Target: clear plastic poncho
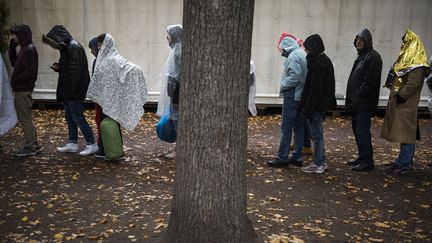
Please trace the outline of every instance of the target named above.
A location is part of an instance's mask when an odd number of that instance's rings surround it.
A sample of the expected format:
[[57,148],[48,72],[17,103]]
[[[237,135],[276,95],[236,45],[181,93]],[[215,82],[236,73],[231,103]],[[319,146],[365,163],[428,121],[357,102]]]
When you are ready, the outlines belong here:
[[16,125],[18,121],[15,108],[14,100],[10,83],[8,75],[5,64],[2,57],[0,55],[0,137],[4,136],[7,133]]
[[251,60],[250,63],[250,79],[254,79],[249,83],[251,84],[249,88],[248,106],[249,112],[253,115],[251,116],[255,116],[257,115],[257,111],[255,103],[256,91],[256,77],[255,73],[256,69],[256,66],[253,60]]
[[164,65],[164,71],[163,75],[162,82],[156,115],[161,116],[169,114],[170,110],[171,102],[170,98],[168,95],[168,77],[170,76],[176,79],[176,80],[180,80],[181,68],[181,62],[182,40],[181,41],[182,30],[183,30],[181,25],[171,25],[167,27],[167,33],[171,39],[169,46],[171,50],[166,61]]
[[103,113],[119,123],[123,127],[131,131],[135,128],[144,113],[143,107],[147,100],[147,85],[143,71],[140,67],[130,62],[119,54],[115,46],[114,39],[107,33],[96,60],[95,68],[87,93],[87,97],[91,99],[102,107]]

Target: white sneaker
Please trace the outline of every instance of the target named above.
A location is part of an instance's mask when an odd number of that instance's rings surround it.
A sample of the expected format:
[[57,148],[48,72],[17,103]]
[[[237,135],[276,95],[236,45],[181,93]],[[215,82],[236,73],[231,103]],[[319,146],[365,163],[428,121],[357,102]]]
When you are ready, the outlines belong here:
[[326,163],[328,162],[324,162],[323,166],[325,171],[327,171],[329,168],[328,164]]
[[169,153],[164,155],[165,158],[168,159],[172,160],[176,158],[176,151],[175,150]]
[[317,166],[313,163],[311,163],[311,164],[307,166],[302,168],[301,171],[307,173],[314,173],[321,174],[325,173],[325,167],[323,166]]
[[80,155],[84,156],[91,155],[95,153],[99,150],[98,146],[95,142],[95,144],[87,145],[85,149],[79,153]]
[[67,143],[65,146],[61,147],[57,147],[57,151],[59,152],[66,153],[74,153],[78,152],[78,145],[75,143]]

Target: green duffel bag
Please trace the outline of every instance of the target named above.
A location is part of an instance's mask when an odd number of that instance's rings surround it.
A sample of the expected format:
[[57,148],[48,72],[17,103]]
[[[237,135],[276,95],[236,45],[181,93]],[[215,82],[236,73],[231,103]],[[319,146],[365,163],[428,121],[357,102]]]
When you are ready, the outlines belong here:
[[102,120],[100,127],[103,146],[106,160],[116,160],[124,156],[123,146],[120,131],[119,124],[111,118],[107,117]]

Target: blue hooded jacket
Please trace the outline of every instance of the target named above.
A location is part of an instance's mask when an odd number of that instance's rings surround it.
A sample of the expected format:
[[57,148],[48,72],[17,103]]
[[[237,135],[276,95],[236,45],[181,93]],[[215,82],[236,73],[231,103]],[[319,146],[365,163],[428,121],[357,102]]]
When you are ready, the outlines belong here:
[[286,91],[292,91],[285,95],[294,95],[294,101],[300,101],[303,90],[304,84],[306,77],[307,71],[307,67],[306,54],[304,50],[299,47],[296,40],[290,37],[285,37],[280,43],[279,47],[287,52],[288,56],[284,63],[284,71],[280,82],[281,88],[281,93],[284,93]]

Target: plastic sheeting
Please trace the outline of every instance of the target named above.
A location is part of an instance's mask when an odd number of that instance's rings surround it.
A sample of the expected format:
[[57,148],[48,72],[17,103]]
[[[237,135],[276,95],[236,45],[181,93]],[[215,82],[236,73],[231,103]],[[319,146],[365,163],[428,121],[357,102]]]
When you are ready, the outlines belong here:
[[[334,63],[337,86],[336,91],[338,98],[344,98],[347,80],[357,53],[353,45],[354,36],[363,28],[367,28],[372,32],[374,45],[383,58],[383,84],[388,70],[398,56],[402,35],[410,28],[422,38],[428,56],[432,51],[432,18],[430,12],[432,8],[432,1],[428,0],[323,0],[305,1],[283,0],[255,0],[255,6],[252,51],[252,58],[256,64],[257,71],[256,102],[260,104],[281,104],[283,100],[279,99],[279,79],[284,58],[281,58],[276,46],[279,35],[283,31],[291,33],[304,40],[310,34],[318,33],[323,37],[327,54]],[[56,24],[63,24],[79,42],[86,46],[91,38],[103,32],[110,32],[118,43],[118,48],[122,55],[143,68],[149,87],[149,101],[157,102],[161,85],[164,62],[169,52],[166,40],[166,26],[182,22],[183,1],[179,0],[13,0],[8,0],[11,7],[11,23],[25,23],[31,25],[34,40],[39,52],[39,76],[36,86],[35,99],[55,97],[53,91],[56,87],[57,75],[50,70],[49,66],[58,59],[58,52],[40,43],[40,36]],[[384,105],[389,92],[382,88],[380,105]],[[426,106],[428,91],[423,89],[421,105]],[[93,59],[88,49],[88,59]]]

